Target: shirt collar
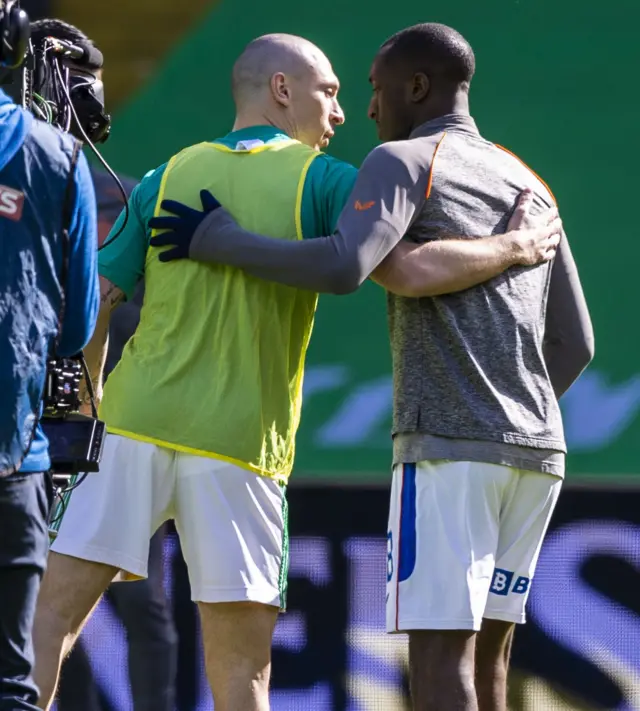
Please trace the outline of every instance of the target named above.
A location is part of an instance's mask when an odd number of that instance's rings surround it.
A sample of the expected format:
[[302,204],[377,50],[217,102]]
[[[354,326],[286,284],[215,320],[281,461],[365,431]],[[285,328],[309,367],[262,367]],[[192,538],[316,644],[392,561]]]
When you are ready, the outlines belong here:
[[462,114],[449,114],[433,119],[422,124],[412,131],[410,138],[424,137],[446,131],[454,131],[476,135],[480,135],[477,126],[474,120],[470,115]]
[[268,125],[256,126],[248,127],[233,131],[226,135],[224,139],[225,143],[236,143],[245,140],[260,140],[265,143],[277,140],[290,140],[288,136],[279,129]]

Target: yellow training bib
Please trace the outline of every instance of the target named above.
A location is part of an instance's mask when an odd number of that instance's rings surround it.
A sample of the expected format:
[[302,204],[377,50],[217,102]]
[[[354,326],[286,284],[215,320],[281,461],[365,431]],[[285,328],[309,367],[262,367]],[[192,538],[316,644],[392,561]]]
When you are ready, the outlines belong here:
[[[295,437],[300,418],[304,361],[313,325],[318,295],[260,280],[234,268],[182,260],[162,264],[158,259],[159,249],[148,248],[145,271],[145,296],[139,326],[106,384],[100,413],[110,432],[158,444],[176,450],[230,461],[258,473],[284,482],[292,471]],[[293,240],[302,238],[301,207],[305,176],[317,152],[295,141],[278,141],[247,150],[233,150],[217,144],[203,143],[189,148],[174,156],[164,174],[155,214],[164,214],[159,207],[163,199],[174,199],[201,210],[200,189],[209,189],[244,228],[276,238]]]

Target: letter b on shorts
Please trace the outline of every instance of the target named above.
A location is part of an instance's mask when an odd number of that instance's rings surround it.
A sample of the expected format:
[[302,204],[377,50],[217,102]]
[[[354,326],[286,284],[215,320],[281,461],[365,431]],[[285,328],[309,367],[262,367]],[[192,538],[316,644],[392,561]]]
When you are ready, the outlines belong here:
[[514,574],[513,572],[496,568],[495,570],[490,588],[490,592],[498,595],[507,596],[509,593]]
[[497,595],[506,596],[511,593],[524,595],[528,591],[530,584],[530,578],[524,576],[520,576],[513,582],[514,572],[496,568],[495,570],[490,588],[490,592]]
[[528,591],[530,583],[530,578],[525,577],[521,576],[516,579],[511,592],[518,594],[524,594]]

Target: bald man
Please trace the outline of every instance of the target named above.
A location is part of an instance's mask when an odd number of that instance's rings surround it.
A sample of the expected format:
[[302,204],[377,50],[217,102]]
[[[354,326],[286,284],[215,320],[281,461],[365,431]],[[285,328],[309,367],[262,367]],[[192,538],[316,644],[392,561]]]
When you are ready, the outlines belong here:
[[[36,677],[46,709],[53,698],[61,659],[72,644],[100,596],[120,569],[132,578],[146,576],[149,541],[156,528],[169,518],[175,520],[202,624],[207,672],[217,711],[265,711],[269,708],[270,646],[278,611],[285,607],[288,554],[286,484],[293,465],[295,435],[300,416],[304,361],[317,301],[316,293],[268,283],[232,268],[204,265],[184,259],[166,265],[167,252],[149,246],[151,216],[167,216],[160,204],[181,205],[183,220],[200,219],[201,188],[214,192],[244,226],[283,240],[304,240],[333,231],[356,178],[356,169],[321,153],[344,118],[338,99],[339,83],[326,56],[309,41],[285,35],[268,35],[249,44],[233,69],[233,91],[238,114],[231,134],[186,149],[143,179],[130,198],[130,217],[120,237],[100,252],[102,306],[94,338],[85,352],[108,431],[101,469],[73,493],[51,554],[37,613]],[[146,288],[140,323],[102,392],[101,387],[110,310],[124,298],[130,298],[144,274]],[[500,248],[516,242],[507,235]],[[460,268],[473,271],[473,259]],[[122,229],[122,215],[112,230]]]
[[[207,671],[217,711],[264,711],[269,708],[270,646],[278,611],[285,607],[288,554],[286,484],[293,463],[294,437],[300,416],[302,370],[317,300],[316,294],[272,286],[231,269],[159,264],[147,224],[165,197],[200,206],[200,188],[207,187],[236,201],[236,213],[248,224],[285,239],[310,238],[332,228],[354,181],[355,169],[320,153],[344,119],[337,97],[339,84],[329,61],[319,49],[304,39],[275,35],[251,43],[233,69],[233,91],[238,113],[231,133],[219,139],[188,148],[146,176],[130,195],[130,217],[120,237],[100,252],[101,308],[97,330],[85,353],[108,432],[100,470],[73,493],[52,550],[37,613],[36,677],[44,709],[53,702],[60,665],[104,590],[121,569],[129,579],[146,578],[150,536],[166,519],[174,519],[189,572],[192,594],[201,616]],[[145,293],[139,325],[102,392],[102,371],[108,343],[110,311],[124,299],[130,299],[144,275]],[[258,202],[252,197],[259,189],[265,196]],[[122,229],[122,215],[111,233]]]

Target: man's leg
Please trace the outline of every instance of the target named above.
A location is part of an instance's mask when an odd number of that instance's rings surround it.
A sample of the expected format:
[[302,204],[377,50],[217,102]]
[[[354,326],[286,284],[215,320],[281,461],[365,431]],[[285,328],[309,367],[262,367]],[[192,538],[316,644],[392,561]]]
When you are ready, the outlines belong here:
[[485,607],[498,544],[498,530],[502,496],[510,478],[510,471],[504,467],[466,462],[433,461],[395,466],[392,486],[388,541],[387,631],[392,632],[408,632],[412,701],[414,711],[476,711],[478,707],[474,681],[476,633],[480,628]]
[[154,536],[151,541],[149,561],[149,575],[147,579],[134,582],[116,583],[109,588],[109,596],[126,628],[128,648],[129,677],[132,691],[134,711],[174,711],[177,665],[177,648],[178,640],[171,611],[165,594],[163,576],[163,551],[165,531],[164,525]]
[[476,665],[475,680],[479,711],[507,711],[507,678],[514,628],[514,624],[497,620],[485,619],[480,632],[477,637],[476,648]]
[[185,455],[178,455],[176,524],[189,574],[193,600],[198,602],[201,616],[208,678],[211,685],[216,711],[269,711],[268,692],[271,663],[271,642],[278,611],[285,606],[288,557],[287,507],[284,488],[275,482],[224,462]]
[[36,679],[41,688],[43,707],[47,708],[54,698],[61,662],[72,647],[85,622],[101,596],[120,569],[136,577],[146,578],[151,534],[166,518],[173,491],[173,453],[153,445],[108,434],[105,443],[100,471],[90,475],[71,495],[52,549],[38,602],[34,638],[36,645]]
[[115,567],[51,552],[39,596],[34,627],[34,641],[36,656],[35,678],[40,690],[40,708],[48,709],[54,699],[63,658],[69,654],[87,619],[111,581],[119,570]]
[[279,608],[253,603],[226,603],[215,604],[199,603],[207,674],[212,691],[216,711],[269,711],[269,684],[271,672],[271,643]]
[[474,687],[474,658],[475,632],[464,630],[439,630],[433,631],[421,630],[409,632],[410,687],[414,711],[435,711],[439,709],[449,709],[453,711],[477,711],[476,694]]
[[48,546],[48,517],[51,504],[51,487],[45,473],[17,474],[0,480],[0,711],[35,711],[38,698],[38,691],[32,678],[33,664],[32,630],[37,597],[41,579],[45,569]]
[[562,479],[549,475],[512,469],[512,479],[505,496],[501,518],[496,565],[484,615],[485,619],[476,648],[476,681],[480,711],[507,711],[507,677],[514,625],[525,623],[525,608],[543,540],[545,535],[561,489]]

